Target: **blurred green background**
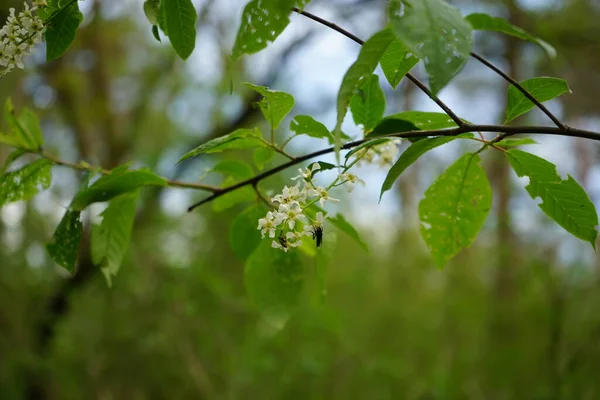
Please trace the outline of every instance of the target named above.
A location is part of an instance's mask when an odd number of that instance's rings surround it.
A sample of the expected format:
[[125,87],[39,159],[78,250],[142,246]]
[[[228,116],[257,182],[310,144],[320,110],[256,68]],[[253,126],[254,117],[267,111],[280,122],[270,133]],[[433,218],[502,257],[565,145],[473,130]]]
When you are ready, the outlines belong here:
[[[460,148],[443,146],[422,159],[402,176],[396,191],[377,206],[378,191],[386,172],[370,167],[356,171],[369,185],[343,198],[340,206],[372,248],[368,254],[342,234],[325,234],[325,241],[336,246],[327,277],[326,302],[305,301],[280,332],[268,325],[245,295],[243,265],[229,248],[229,225],[242,207],[216,214],[208,204],[189,215],[184,210],[202,194],[169,189],[144,191],[127,259],[110,290],[89,257],[89,230],[81,245],[79,272],[71,278],[53,264],[43,249],[78,186],[75,172],[55,167],[53,187],[27,203],[13,204],[0,210],[0,399],[600,399],[600,264],[592,249],[551,225],[500,156],[486,154],[486,166],[494,188],[494,211],[476,243],[442,270],[436,269],[418,234],[417,206],[425,188],[459,154]],[[203,142],[237,129],[263,123],[254,98],[239,82],[249,81],[292,93],[297,101],[293,114],[311,114],[332,126],[336,93],[345,71],[359,52],[356,44],[295,14],[286,32],[263,53],[236,61],[228,59],[244,1],[195,1],[199,13],[196,52],[183,64],[168,45],[155,42],[142,12],[142,1],[86,0],[79,4],[86,17],[72,49],[61,59],[45,65],[41,48],[30,60],[25,71],[14,72],[0,80],[0,102],[10,95],[15,105],[33,107],[40,116],[49,151],[71,161],[81,159],[110,168],[129,159],[169,177],[194,181],[225,155],[174,165],[180,155]],[[574,94],[548,104],[566,123],[599,131],[600,115],[597,100],[600,89],[600,6],[593,0],[454,1],[463,13],[486,12],[509,19],[556,46],[559,56],[551,61],[535,46],[490,34],[477,34],[476,49],[519,80],[541,74],[568,79]],[[506,84],[471,60],[464,71],[440,96],[464,118],[477,122],[501,122]],[[597,205],[600,188],[597,146],[589,141],[538,137],[539,146],[526,149],[558,163],[561,172],[574,175],[588,190]],[[386,2],[369,0],[314,0],[307,10],[332,20],[364,38],[384,26]],[[389,114],[406,109],[438,110],[405,82],[395,93],[387,86]],[[265,182],[264,190],[279,191],[295,170]],[[326,143],[297,141],[289,147],[297,155]],[[5,20],[10,6],[21,8],[20,1],[4,0],[0,3],[0,22]],[[523,123],[549,123],[534,111],[519,121]],[[344,128],[350,134],[360,133],[349,117]],[[87,228],[101,210],[101,205],[87,214]],[[0,146],[0,162],[11,150]]]

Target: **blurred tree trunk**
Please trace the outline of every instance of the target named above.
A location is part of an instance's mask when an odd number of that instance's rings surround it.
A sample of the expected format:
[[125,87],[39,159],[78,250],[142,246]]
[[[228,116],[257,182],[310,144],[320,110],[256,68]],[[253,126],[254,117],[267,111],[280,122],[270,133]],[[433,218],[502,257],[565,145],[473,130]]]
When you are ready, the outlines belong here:
[[[510,168],[505,156],[499,152],[493,152],[489,167],[496,208],[496,261],[494,267],[495,274],[493,282],[492,295],[490,311],[488,354],[493,355],[488,359],[489,367],[487,374],[487,395],[492,399],[509,398],[514,397],[515,393],[509,390],[514,387],[514,369],[511,369],[511,354],[515,349],[518,332],[514,323],[514,318],[516,302],[515,297],[517,266],[515,254],[515,243],[511,220],[510,204],[511,194]],[[506,73],[519,81],[519,52],[520,42],[508,36],[505,40],[507,68]],[[519,27],[520,11],[514,0],[506,0],[505,4],[509,12],[508,20]]]
[[[419,220],[418,215],[417,198],[419,178],[419,163],[417,162],[404,172],[398,181],[397,188],[399,197],[401,201],[401,212],[404,228],[412,234],[413,229],[417,229]],[[403,111],[414,109],[414,100],[416,87],[405,79],[402,83],[400,94],[401,98],[400,103]],[[411,144],[407,141],[404,141],[403,147]],[[399,112],[395,110],[394,113]]]
[[[495,292],[499,301],[512,297],[514,286],[513,279],[515,271],[515,247],[514,233],[512,228],[510,204],[511,196],[510,167],[504,155],[499,152],[494,152],[494,156],[491,161],[491,173],[493,189],[496,196],[497,244],[498,249],[497,270],[495,285]],[[508,36],[506,40],[506,56],[509,75],[519,80],[519,55],[520,41]],[[520,17],[518,6],[511,0],[507,0],[511,22],[518,26]]]

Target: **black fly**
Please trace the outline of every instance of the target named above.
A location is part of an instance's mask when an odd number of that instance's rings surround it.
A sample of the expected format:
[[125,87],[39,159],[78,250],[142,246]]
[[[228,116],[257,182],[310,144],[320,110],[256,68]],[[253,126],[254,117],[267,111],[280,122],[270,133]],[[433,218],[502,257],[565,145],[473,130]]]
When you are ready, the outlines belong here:
[[323,237],[323,227],[321,226],[317,226],[316,228],[315,226],[312,232],[313,236],[313,240],[316,239],[316,244],[317,248],[321,246],[322,245]]

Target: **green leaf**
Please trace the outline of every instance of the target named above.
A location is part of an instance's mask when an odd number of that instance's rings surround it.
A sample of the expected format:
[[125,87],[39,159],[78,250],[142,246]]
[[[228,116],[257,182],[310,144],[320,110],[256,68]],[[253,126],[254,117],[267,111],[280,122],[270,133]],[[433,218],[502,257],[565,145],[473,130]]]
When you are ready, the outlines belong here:
[[4,163],[0,168],[0,176],[4,175],[5,172],[8,167],[15,161],[27,152],[21,149],[15,149],[8,155]]
[[83,15],[79,10],[78,2],[73,2],[53,13],[50,17],[51,20],[44,33],[46,45],[46,60],[51,61],[63,55],[74,41],[76,32],[83,19]]
[[[321,172],[334,169],[338,167],[337,166],[333,164],[321,161],[319,161],[314,163],[319,164],[320,168],[317,170],[313,172],[313,176],[318,173]],[[308,167],[312,167],[313,163]]]
[[369,140],[354,148],[346,154],[345,159],[347,160],[352,156],[362,150],[367,149],[371,147],[379,145],[389,141],[394,140],[393,138],[376,138],[378,139]]
[[299,252],[300,252],[310,258],[315,258],[317,255],[317,249],[313,240],[308,240],[310,239],[306,238],[301,241],[301,243],[299,246],[294,249]]
[[419,62],[419,58],[414,55],[403,43],[395,39],[387,48],[380,61],[383,72],[391,86],[395,89],[406,74]]
[[320,122],[316,121],[313,117],[306,115],[297,115],[290,123],[290,130],[294,132],[297,135],[307,135],[314,138],[320,139],[324,138],[328,140],[330,144],[334,144],[334,139],[332,134],[326,127],[325,125]]
[[159,23],[160,7],[160,0],[146,0],[143,5],[143,9],[146,17],[151,25],[156,25]]
[[341,127],[346,114],[351,99],[362,84],[372,75],[387,47],[395,37],[390,30],[386,29],[375,34],[364,43],[361,49],[357,59],[348,70],[345,75],[338,93],[337,100],[337,115],[336,126],[334,130],[335,136],[336,157],[338,157],[341,146]]
[[37,10],[37,13],[40,18],[45,22],[54,14],[58,12],[60,10],[59,1],[60,0],[47,0],[45,5],[40,5]]
[[332,240],[328,240],[323,242],[322,247],[317,250],[316,259],[316,276],[318,285],[320,301],[323,305],[327,298],[327,283],[326,285],[328,269],[333,260],[333,251]]
[[[211,172],[218,172],[226,177],[220,186],[226,187],[250,178],[254,175],[252,168],[244,162],[235,160],[225,160],[215,165]],[[256,199],[256,195],[254,191],[250,186],[246,186],[215,199],[212,203],[212,209],[217,212],[224,211],[238,204],[252,201]]]
[[311,1],[309,0],[252,0],[245,6],[241,19],[241,24],[238,31],[233,51],[233,57],[237,58],[244,54],[253,54],[265,48],[280,35],[290,22],[289,17],[292,7],[302,8]]
[[79,246],[83,231],[83,226],[80,217],[80,211],[67,210],[55,231],[50,242],[46,246],[47,251],[53,260],[59,265],[64,268],[72,274],[75,272],[75,265]]
[[112,279],[118,272],[128,249],[135,216],[137,199],[139,195],[139,191],[135,191],[117,197],[111,200],[108,206],[101,215],[103,218],[101,224],[92,226],[91,245],[92,262],[100,268],[107,281],[108,286],[112,286]]
[[160,0],[147,0],[144,2],[143,9],[146,17],[152,26],[151,31],[155,39],[159,42],[161,41],[158,24],[164,19],[164,15],[161,13]]
[[5,103],[4,116],[9,129],[9,134],[0,134],[0,141],[14,147],[31,150],[38,150],[43,144],[43,139],[42,134],[37,117],[29,108],[24,108],[17,116],[9,97]]
[[570,233],[576,237],[591,243],[594,248],[597,235],[598,216],[594,205],[585,191],[569,174],[565,181],[558,174],[555,165],[548,161],[532,154],[515,149],[505,152],[511,165],[519,177],[527,176],[530,182],[526,188],[533,200],[538,197],[543,201],[538,205],[548,216]]
[[170,42],[181,59],[187,59],[191,54],[195,48],[196,32],[196,26],[197,15],[193,4],[191,0],[160,0],[160,10],[164,23],[165,33],[169,38]]
[[227,150],[234,150],[254,148],[265,147],[269,146],[262,140],[262,136],[258,128],[244,129],[239,129],[231,133],[209,141],[188,152],[181,157],[178,162],[179,163],[189,158],[195,157],[201,154],[215,153]]
[[239,260],[244,261],[254,252],[261,242],[261,235],[259,229],[257,231],[258,219],[264,217],[267,211],[265,207],[260,204],[251,206],[238,215],[230,225],[229,234],[229,239],[231,247],[234,253]]
[[102,176],[88,188],[80,191],[73,200],[71,207],[76,210],[83,210],[92,203],[108,201],[124,193],[135,191],[140,188],[147,186],[165,186],[167,183],[165,179],[148,170],[143,169],[132,171],[128,171],[123,168],[113,170],[111,174]]
[[406,111],[388,116],[381,120],[370,134],[369,136],[378,136],[420,130],[436,130],[448,128],[454,128],[458,126],[447,114],[434,112],[410,111]]
[[496,143],[496,146],[503,147],[515,147],[524,145],[539,144],[534,139],[530,138],[526,137],[528,138],[510,138],[504,139]]
[[295,102],[293,96],[287,93],[281,91],[273,90],[263,86],[254,85],[246,82],[245,85],[263,96],[261,100],[258,104],[267,122],[271,125],[272,129],[277,129],[281,122],[293,108]]
[[210,172],[220,173],[226,177],[230,177],[239,180],[244,180],[253,177],[253,171],[251,167],[246,163],[242,161],[234,160],[225,160],[218,163],[212,168]]
[[26,148],[22,142],[19,139],[12,135],[0,133],[0,143],[3,143],[13,147],[22,148]]
[[254,151],[253,158],[255,164],[259,170],[263,170],[266,164],[272,160],[276,152],[270,148],[259,148]]
[[425,195],[419,206],[419,213],[421,224],[421,234],[437,265],[441,267],[461,250],[471,245],[483,225],[492,205],[492,194],[490,185],[478,155],[474,154],[465,154],[452,165],[426,190]]
[[37,116],[34,112],[27,108],[23,108],[19,114],[18,119],[20,126],[33,143],[35,146],[35,148],[39,148],[43,146],[43,137],[42,133]]
[[[532,95],[536,99],[542,103],[557,97],[565,93],[571,93],[566,81],[562,79],[547,77],[540,77],[538,78],[533,78],[520,82],[520,85]],[[529,111],[535,107],[535,104],[513,85],[509,85],[508,94],[507,115],[505,123],[508,123],[517,117]]]
[[250,299],[267,319],[276,324],[281,326],[280,322],[285,322],[299,302],[305,278],[305,271],[297,252],[292,251],[285,253],[278,249],[271,248],[271,240],[264,239],[258,248],[248,259],[245,266],[245,285]]
[[88,188],[89,186],[90,181],[95,174],[96,173],[88,170],[87,171],[83,171],[81,175],[79,187],[79,190],[84,190]]
[[457,137],[449,136],[444,137],[425,138],[412,144],[401,154],[399,158],[389,171],[383,184],[381,189],[379,201],[380,201],[384,193],[392,188],[394,183],[403,172],[419,158],[428,151],[452,141]]
[[358,125],[363,125],[365,133],[370,132],[380,120],[383,116],[385,109],[386,102],[385,95],[379,83],[379,79],[378,75],[374,74],[370,78],[365,80],[362,85],[358,88],[357,92],[352,98],[350,102],[350,107],[354,121]]
[[536,44],[546,51],[549,57],[553,58],[556,57],[556,50],[551,45],[539,38],[501,18],[497,17],[493,17],[489,15],[480,13],[476,13],[465,17],[465,20],[470,23],[473,29],[478,30],[486,30],[499,32],[525,40]]
[[369,251],[368,245],[361,238],[358,232],[345,218],[341,213],[337,213],[335,217],[326,217],[331,223],[333,225],[358,243],[365,251]]
[[[312,162],[305,168],[312,171],[312,177],[313,177],[317,174],[325,171],[332,170],[338,168],[338,166],[337,165],[321,161],[317,161],[319,162]],[[313,171],[312,170],[312,169],[315,164],[319,164],[319,168]],[[302,169],[304,168],[299,168],[298,171],[302,174],[304,170]]]
[[35,144],[20,125],[10,97],[6,99],[4,110],[4,118],[8,126],[9,132],[8,134],[0,134],[0,142],[7,144],[11,146],[26,149],[35,149]]
[[160,37],[159,30],[157,25],[153,25],[151,30],[154,37],[158,42],[162,42]]
[[424,61],[429,77],[430,87],[434,94],[438,92],[463,68],[470,55],[473,45],[471,25],[464,20],[460,12],[454,7],[442,0],[392,0],[390,4],[389,17],[391,25],[399,40],[417,56]]
[[0,176],[0,207],[9,203],[22,200],[29,200],[39,192],[49,188],[51,181],[51,162],[45,159],[40,159],[20,169]]
[[[212,203],[212,208],[214,212],[219,212],[225,211],[237,205],[251,202],[256,199],[256,195],[251,187],[247,186],[226,194],[216,199]],[[225,182],[230,182],[230,184],[236,183],[238,182],[226,180]]]

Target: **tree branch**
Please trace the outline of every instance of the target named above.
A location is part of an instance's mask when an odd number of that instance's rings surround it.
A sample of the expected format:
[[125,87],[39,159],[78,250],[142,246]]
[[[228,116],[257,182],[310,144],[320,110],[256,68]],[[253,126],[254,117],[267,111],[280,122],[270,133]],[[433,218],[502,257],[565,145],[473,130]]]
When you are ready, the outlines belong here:
[[[458,126],[462,126],[466,123],[461,119],[438,97],[422,82],[411,73],[407,73],[406,77],[412,82],[442,109]],[[299,9],[293,6],[292,10],[297,13],[328,27],[340,33],[362,46],[364,41],[348,31],[333,23],[308,12]]]
[[[487,143],[492,146],[501,140],[507,137],[519,134],[534,134],[557,135],[585,138],[600,141],[600,133],[568,127],[564,129],[555,127],[537,126],[513,126],[465,124],[463,126],[450,129],[430,130],[418,130],[366,138],[346,143],[340,148],[343,150],[348,150],[374,139],[385,137],[408,138],[421,138],[433,136],[456,136],[462,133],[473,132],[493,132],[502,133],[498,137]],[[273,168],[251,178],[221,189],[210,196],[190,206],[187,211],[192,211],[197,207],[211,201],[228,193],[248,185],[252,185],[256,186],[259,182],[271,176],[288,168],[313,158],[330,153],[334,152],[335,147],[329,147],[298,157],[290,161]]]
[[[600,141],[600,133],[572,128],[567,126],[561,122],[540,102],[516,81],[478,54],[471,52],[471,56],[490,68],[512,84],[519,90],[549,117],[556,124],[558,128],[539,126],[520,126],[482,125],[470,124],[463,121],[442,101],[430,91],[428,87],[410,73],[406,75],[416,86],[430,97],[458,126],[452,129],[414,131],[385,135],[385,137],[412,138],[435,136],[456,136],[462,133],[471,132],[497,132],[501,134],[491,141],[480,140],[495,148],[495,144],[507,137],[518,134],[544,134],[586,138]],[[260,181],[288,168],[315,157],[333,152],[335,148],[331,147],[294,158],[287,162],[253,177],[215,192],[210,196],[190,206],[187,211],[192,211],[197,207],[244,186],[252,185],[255,189]],[[310,13],[294,7],[293,11],[332,29],[361,45],[365,44],[363,40],[335,24]],[[373,139],[368,138],[347,143],[340,149],[345,150],[353,148]]]
[[561,129],[566,131],[569,128],[564,124],[553,114],[539,101],[519,83],[490,62],[478,54],[471,51],[471,56],[495,72],[499,75],[504,79],[514,86],[526,97],[531,101],[543,112]]
[[[555,123],[561,130],[568,130],[567,126],[564,124],[553,114],[549,110],[518,82],[480,55],[474,52],[470,52],[471,56],[495,72],[515,87],[526,97],[531,101]],[[407,73],[406,77],[418,87],[422,91],[430,97],[458,126],[462,126],[464,122],[442,101],[438,97],[434,95],[428,87],[411,73]],[[328,27],[338,32],[363,46],[364,41],[346,30],[337,25],[308,12],[299,9],[295,7],[292,10],[297,13]]]
[[[94,172],[104,175],[110,175],[112,171],[99,167],[95,167],[83,162],[74,163],[63,160],[49,153],[42,151],[43,152],[34,153],[50,161],[54,164],[59,166],[63,166],[78,170]],[[214,193],[219,193],[223,189],[218,187],[210,185],[172,180],[164,178],[169,187],[185,188],[206,191]]]

